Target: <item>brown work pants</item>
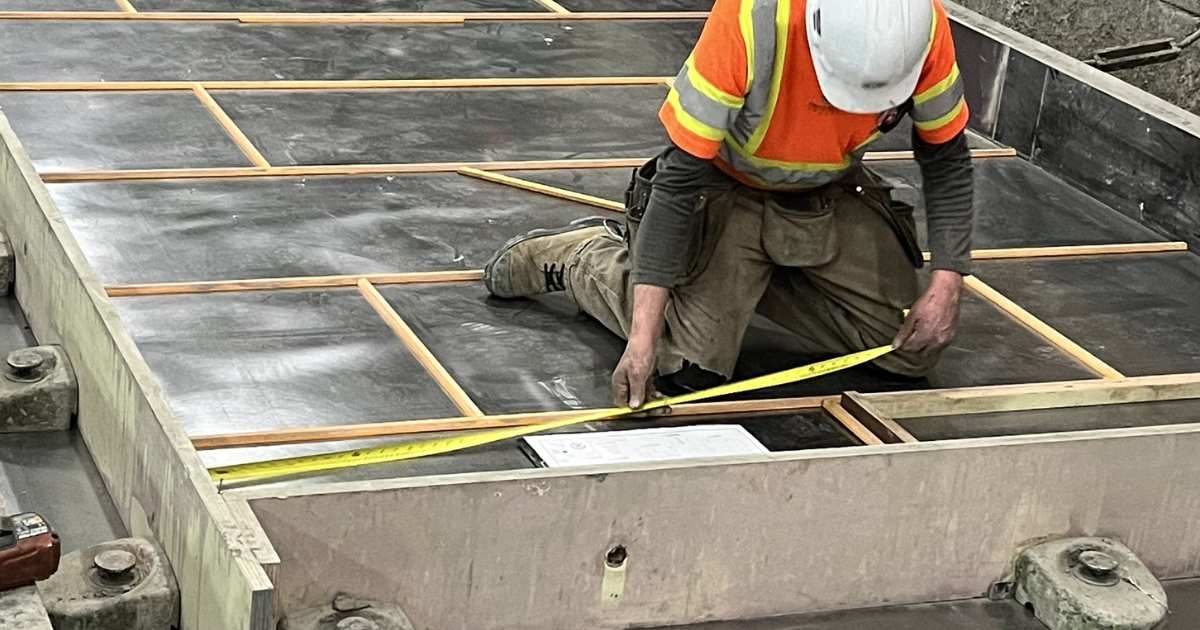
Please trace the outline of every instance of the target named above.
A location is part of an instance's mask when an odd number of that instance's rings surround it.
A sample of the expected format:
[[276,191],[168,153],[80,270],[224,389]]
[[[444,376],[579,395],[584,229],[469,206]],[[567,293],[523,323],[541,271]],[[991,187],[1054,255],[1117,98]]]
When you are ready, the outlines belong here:
[[[699,201],[703,217],[691,251],[687,278],[670,292],[664,334],[658,349],[658,374],[675,374],[688,363],[726,378],[732,375],[747,327],[756,311],[798,336],[805,351],[817,355],[839,355],[891,343],[918,292],[918,282],[912,257],[915,241],[897,234],[913,228],[912,214],[893,208],[887,187],[876,177],[863,170],[840,183],[807,193],[768,193],[725,180],[724,186],[710,187]],[[607,235],[595,237],[578,250],[578,256],[569,266],[569,293],[580,308],[625,339],[630,331],[633,293],[631,252],[638,224],[630,220],[625,241]],[[882,369],[908,376],[922,376],[938,359],[934,356],[895,352],[876,362]]]

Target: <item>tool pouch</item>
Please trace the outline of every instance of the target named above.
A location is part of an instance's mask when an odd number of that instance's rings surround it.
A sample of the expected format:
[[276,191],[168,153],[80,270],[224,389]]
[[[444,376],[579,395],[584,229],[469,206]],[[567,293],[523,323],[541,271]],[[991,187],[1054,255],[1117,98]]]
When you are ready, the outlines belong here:
[[626,245],[632,247],[637,229],[649,204],[652,190],[652,181],[657,168],[659,156],[656,156],[632,171],[630,182],[625,192],[625,222],[626,226],[625,235]]
[[867,168],[859,167],[851,176],[846,178],[844,186],[848,194],[860,194],[866,204],[877,211],[895,233],[912,265],[916,268],[923,268],[924,258],[918,241],[914,216],[914,206],[891,197],[892,186]]
[[763,250],[775,264],[787,267],[815,267],[827,264],[836,256],[838,249],[834,196],[822,191],[799,193],[775,193],[766,197],[762,222],[761,239]]

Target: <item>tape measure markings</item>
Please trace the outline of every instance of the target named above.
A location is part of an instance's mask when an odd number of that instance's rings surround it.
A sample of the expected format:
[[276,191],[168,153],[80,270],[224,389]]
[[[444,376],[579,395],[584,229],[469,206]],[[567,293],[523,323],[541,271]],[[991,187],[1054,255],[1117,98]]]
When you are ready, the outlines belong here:
[[460,435],[405,442],[375,447],[217,467],[209,470],[210,475],[217,483],[256,481],[368,465],[394,462],[447,453],[577,424],[612,419],[661,408],[782,385],[820,376],[863,364],[883,356],[892,350],[892,346],[882,346],[836,358],[678,396],[653,400],[635,410],[628,407],[601,409],[585,414],[533,425],[473,432]]

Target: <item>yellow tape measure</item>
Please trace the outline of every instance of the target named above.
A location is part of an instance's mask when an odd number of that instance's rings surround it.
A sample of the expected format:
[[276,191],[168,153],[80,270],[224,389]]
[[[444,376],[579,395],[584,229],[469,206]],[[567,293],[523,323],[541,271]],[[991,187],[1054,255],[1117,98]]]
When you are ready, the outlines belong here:
[[255,481],[374,464],[393,462],[452,452],[549,430],[588,422],[614,419],[644,411],[787,384],[832,373],[871,361],[891,352],[891,345],[877,348],[679,396],[653,400],[635,410],[627,407],[602,409],[565,419],[525,426],[472,432],[446,437],[404,442],[384,446],[273,460],[214,468],[208,471],[217,483]]

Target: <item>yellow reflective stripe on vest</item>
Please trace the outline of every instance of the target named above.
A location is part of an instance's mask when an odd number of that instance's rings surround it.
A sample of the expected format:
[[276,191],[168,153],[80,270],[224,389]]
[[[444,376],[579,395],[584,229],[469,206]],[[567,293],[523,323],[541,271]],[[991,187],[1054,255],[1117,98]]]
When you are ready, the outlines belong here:
[[753,45],[753,80],[748,79],[746,86],[747,90],[741,110],[730,128],[729,137],[733,139],[740,145],[746,145],[758,127],[769,104],[771,78],[774,74],[776,37],[774,25],[776,6],[773,0],[743,0],[742,6],[743,28],[747,28],[742,36]]
[[941,119],[949,113],[957,110],[963,99],[964,86],[956,63],[947,78],[923,92],[913,97],[914,105],[912,116],[916,123],[926,123]]
[[673,86],[670,91],[666,102],[672,109],[679,123],[688,131],[704,139],[719,142],[726,138],[726,130],[722,127],[716,127],[705,122],[692,115],[680,102],[680,94]]
[[775,39],[773,63],[769,93],[764,114],[745,145],[745,150],[752,154],[759,149],[769,129],[780,93],[783,74],[786,66],[790,23],[790,0],[777,0],[774,19]]
[[741,0],[739,11],[739,27],[745,47],[746,65],[746,75],[745,84],[747,91],[753,86],[755,77],[755,35],[753,25],[753,10],[756,0]]
[[697,70],[693,66],[693,59],[690,55],[685,62],[683,69],[675,81],[677,86],[682,80],[688,84],[688,88],[697,92],[717,104],[730,109],[740,109],[744,103],[743,97],[727,93],[714,85]]
[[843,177],[851,164],[805,164],[786,162],[745,156],[737,152],[726,142],[720,148],[719,159],[736,171],[739,175],[762,188],[781,190],[808,190],[829,184]]
[[868,146],[883,136],[883,132],[877,130],[873,133],[865,140],[858,145],[852,150],[852,154],[857,155],[865,151]]
[[919,130],[926,131],[938,130],[951,122],[960,115],[966,104],[965,99],[960,96],[957,101],[956,105],[947,113],[933,120],[923,121],[914,119],[914,124]]
[[940,81],[921,93],[914,95],[913,100],[915,105],[921,105],[941,95],[951,89],[954,84],[960,80],[960,71],[956,62],[947,77]]

